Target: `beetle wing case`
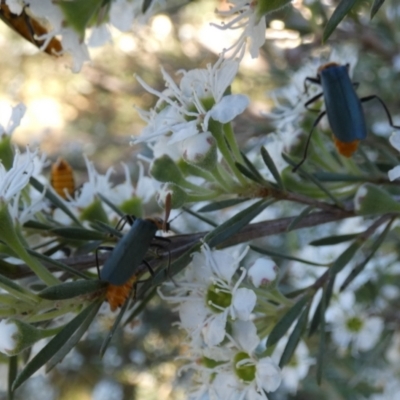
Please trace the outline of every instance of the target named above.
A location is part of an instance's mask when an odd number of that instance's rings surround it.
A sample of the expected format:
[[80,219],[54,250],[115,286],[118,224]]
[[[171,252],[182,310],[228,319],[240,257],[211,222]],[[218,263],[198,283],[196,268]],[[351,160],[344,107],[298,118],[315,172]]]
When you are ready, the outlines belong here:
[[158,229],[156,225],[150,220],[145,220],[137,218],[126,235],[124,235],[113,250],[110,256],[106,261],[100,273],[100,279],[115,285],[123,285],[130,279],[142,262]]
[[331,129],[338,140],[346,143],[358,140],[366,139],[367,133],[364,114],[360,100],[357,95],[349,76],[347,66],[331,63],[320,68],[319,72],[324,98],[326,111]]

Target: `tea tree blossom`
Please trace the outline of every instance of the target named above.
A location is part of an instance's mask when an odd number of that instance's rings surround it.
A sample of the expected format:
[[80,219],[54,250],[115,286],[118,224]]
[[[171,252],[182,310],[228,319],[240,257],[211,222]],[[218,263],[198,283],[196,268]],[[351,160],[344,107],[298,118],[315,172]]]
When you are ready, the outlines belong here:
[[239,63],[235,60],[225,60],[221,57],[213,66],[208,65],[207,69],[198,69],[187,71],[179,71],[183,75],[179,87],[162,68],[162,72],[167,88],[164,92],[158,92],[146,84],[141,78],[137,77],[138,80],[145,89],[159,98],[156,107],[148,112],[138,109],[141,118],[146,121],[148,125],[143,131],[141,136],[134,139],[134,143],[147,142],[155,142],[159,137],[168,136],[168,145],[180,142],[197,134],[210,131],[214,133],[210,124],[211,120],[217,121],[223,124],[227,123],[243,112],[249,103],[248,97],[241,95],[225,94],[237,73]]
[[359,304],[355,304],[355,297],[353,292],[344,292],[339,297],[336,303],[332,304],[327,311],[326,317],[330,324],[331,328],[331,334],[333,342],[337,344],[342,353],[350,346],[353,354],[357,354],[360,351],[366,351],[372,349],[378,341],[384,328],[384,324],[382,318],[378,316],[369,315],[367,311]]
[[[224,251],[211,250],[207,245],[203,245],[201,253],[195,253],[192,263],[186,268],[184,277],[177,282],[177,288],[172,284],[165,285],[163,290],[159,292],[162,298],[173,303],[177,303],[181,321],[181,325],[191,336],[194,341],[204,340],[208,346],[218,345],[225,339],[227,320],[249,320],[251,313],[256,303],[256,294],[251,290],[240,286],[246,276],[246,271],[242,270],[239,277],[234,276],[245,253],[235,258],[230,252]],[[164,294],[165,288],[173,294],[169,296]]]

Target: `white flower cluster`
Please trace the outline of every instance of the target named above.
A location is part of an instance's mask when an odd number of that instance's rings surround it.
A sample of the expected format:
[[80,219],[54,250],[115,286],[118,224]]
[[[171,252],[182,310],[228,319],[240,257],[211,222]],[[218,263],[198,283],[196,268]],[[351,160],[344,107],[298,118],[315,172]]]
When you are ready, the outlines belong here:
[[[204,244],[200,252],[194,254],[192,262],[185,270],[183,277],[176,282],[177,286],[168,282],[159,293],[164,300],[177,304],[180,317],[180,326],[187,332],[192,362],[185,367],[196,370],[195,384],[189,397],[194,399],[207,398],[229,399],[234,398],[249,399],[267,399],[266,393],[275,391],[281,384],[281,370],[271,357],[258,358],[256,350],[260,343],[255,324],[252,321],[252,314],[257,301],[256,293],[243,285],[246,274],[246,270],[237,268],[245,253],[235,257],[232,252],[212,250]],[[273,267],[268,263],[264,263],[264,278],[256,279],[265,283],[268,278],[275,278]],[[256,264],[253,276],[259,276],[260,263]]]

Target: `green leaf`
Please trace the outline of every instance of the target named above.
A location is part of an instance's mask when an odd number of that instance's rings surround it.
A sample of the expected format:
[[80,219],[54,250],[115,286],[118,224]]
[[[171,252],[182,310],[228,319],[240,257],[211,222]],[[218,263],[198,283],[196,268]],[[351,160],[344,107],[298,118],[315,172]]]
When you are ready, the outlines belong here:
[[97,307],[94,307],[83,322],[82,324],[75,332],[50,360],[46,366],[46,374],[52,369],[60,362],[64,359],[64,358],[72,349],[79,341],[86,332],[96,315],[102,303],[103,302],[97,302]]
[[313,246],[317,246],[334,245],[345,242],[355,239],[358,235],[359,234],[347,234],[345,235],[340,235],[327,237],[316,240],[309,243],[309,245]]
[[57,228],[51,229],[51,233],[54,233],[55,235],[63,237],[68,239],[81,240],[87,241],[88,240],[105,240],[109,237],[105,233],[97,231],[82,228],[70,227],[64,227],[62,228]]
[[277,252],[273,250],[268,249],[264,247],[262,248],[252,245],[248,246],[254,251],[258,252],[258,253],[266,255],[271,257],[275,257],[289,260],[296,261],[306,264],[316,266],[326,266],[319,263],[311,262],[313,261],[306,260],[285,254]]
[[279,172],[275,164],[269,154],[269,153],[265,147],[261,147],[261,155],[265,164],[275,179],[278,186],[281,190],[285,190],[284,184],[281,177]]
[[101,6],[102,6],[103,0],[87,0],[83,1],[79,0],[75,0],[71,1],[62,0],[57,3],[63,12],[64,15],[67,22],[71,27],[77,31],[79,35],[83,38],[85,30],[88,26],[91,20],[98,12]]
[[215,227],[219,225],[214,221],[207,218],[197,212],[194,211],[186,207],[182,207],[183,210],[189,214],[206,223],[213,227]]
[[8,371],[8,400],[13,400],[14,396],[14,394],[12,390],[11,390],[13,382],[14,382],[18,372],[18,356],[11,356],[10,358],[9,356]]
[[357,213],[361,215],[373,215],[389,213],[400,213],[400,204],[394,199],[390,193],[378,186],[371,184],[365,184],[359,188],[355,201]]
[[267,343],[267,347],[271,346],[277,343],[286,333],[293,323],[300,315],[304,307],[310,299],[309,295],[305,295],[292,307],[287,311],[274,327],[268,337]]
[[0,288],[4,289],[5,291],[22,300],[25,301],[37,303],[40,299],[35,295],[28,290],[20,286],[12,280],[11,280],[7,278],[2,275],[0,275]]
[[51,190],[45,189],[44,185],[37,180],[36,178],[32,177],[30,179],[30,183],[35,189],[41,193],[45,192],[45,197],[50,201],[58,208],[62,210],[66,215],[74,221],[77,225],[81,226],[81,223],[77,218],[70,210],[62,200],[59,196],[55,195]]
[[325,342],[326,338],[325,325],[325,313],[327,305],[327,291],[324,286],[321,305],[320,310],[320,338],[318,347],[317,366],[316,365],[317,382],[320,386],[322,380],[323,372],[323,364],[325,357]]
[[118,215],[122,218],[126,217],[126,213],[125,213],[121,210],[113,203],[107,198],[101,194],[99,193],[98,192],[97,196]]
[[387,236],[391,229],[392,224],[394,221],[394,219],[391,219],[383,231],[376,240],[371,247],[371,250],[369,254],[365,259],[365,260],[355,267],[350,273],[345,280],[340,288],[341,291],[345,289],[358,275],[365,267],[372,258],[376,252],[384,242]]
[[342,0],[336,8],[324,29],[322,42],[326,42],[337,26],[350,11],[358,0]]
[[292,357],[295,351],[303,333],[305,330],[307,323],[308,316],[309,310],[309,305],[303,311],[297,322],[295,327],[289,338],[282,355],[279,364],[281,368],[287,364],[288,364]]
[[264,182],[265,181],[261,180],[255,175],[245,166],[237,162],[235,162],[235,165],[237,168],[243,175],[251,180],[257,182],[255,183],[263,184]]
[[[311,181],[316,186],[332,200],[338,207],[343,208],[341,202],[337,199],[335,197],[322,183],[311,174],[310,174],[304,170],[303,165],[298,168],[297,172],[309,181]],[[289,158],[286,154],[282,153],[282,158],[289,164],[294,167],[298,166],[297,165],[294,161]]]
[[304,208],[298,216],[294,218],[292,222],[288,225],[287,230],[287,232],[291,232],[290,231],[295,229],[298,224],[316,207],[313,206],[309,206],[305,208]]
[[214,247],[226,240],[240,230],[245,226],[253,219],[258,215],[267,207],[276,200],[264,201],[266,200],[260,200],[244,210],[238,213],[233,217],[226,221],[215,229],[207,234],[204,238],[204,241],[209,244],[210,247]]
[[103,222],[104,221],[96,221],[91,223],[90,224],[90,225],[93,229],[97,231],[101,231],[107,234],[107,235],[111,235],[117,238],[122,238],[123,234],[121,230],[116,229],[108,224]]
[[317,173],[313,173],[313,176],[320,181],[325,182],[364,182],[368,180],[368,177],[350,175],[344,174],[335,173],[323,172],[315,172]]
[[28,253],[32,255],[37,258],[47,262],[47,263],[55,266],[59,269],[63,271],[67,272],[73,275],[84,279],[88,279],[88,276],[84,273],[73,268],[61,262],[56,259],[49,257],[43,254],[30,249],[27,249]]
[[362,246],[363,242],[359,241],[356,241],[350,245],[335,261],[330,269],[330,274],[331,276],[335,275],[341,271],[348,263],[354,256],[361,246]]
[[[102,344],[100,351],[100,357],[104,357],[103,356],[110,342],[120,323],[127,309],[130,302],[129,299],[132,295],[130,294],[128,298],[123,305],[118,315],[115,319],[112,327]],[[131,293],[136,289],[135,283],[132,287]]]
[[257,179],[260,183],[266,183],[265,179],[262,176],[257,169],[253,164],[243,152],[241,152],[241,155],[248,169]]
[[135,306],[132,311],[129,315],[124,322],[124,326],[126,326],[138,316],[148,303],[155,295],[157,292],[157,287],[153,287],[151,291],[144,296],[139,302],[136,302]]
[[12,390],[14,391],[57,353],[59,349],[63,347],[74,333],[82,324],[93,311],[93,308],[97,310],[99,306],[99,301],[91,304],[87,307],[64,327],[56,336],[52,338],[48,344],[29,362],[21,372],[13,383]]
[[385,0],[374,0],[374,1],[371,8],[370,14],[370,18],[372,19],[383,4]]
[[230,199],[214,202],[206,205],[197,210],[199,212],[207,212],[216,211],[230,207],[234,206],[243,202],[250,200],[249,198],[233,198],[235,199]]
[[61,300],[68,299],[83,295],[97,291],[106,287],[108,283],[97,280],[78,280],[78,281],[62,283],[62,284],[49,287],[39,292],[37,295],[42,298],[49,300]]

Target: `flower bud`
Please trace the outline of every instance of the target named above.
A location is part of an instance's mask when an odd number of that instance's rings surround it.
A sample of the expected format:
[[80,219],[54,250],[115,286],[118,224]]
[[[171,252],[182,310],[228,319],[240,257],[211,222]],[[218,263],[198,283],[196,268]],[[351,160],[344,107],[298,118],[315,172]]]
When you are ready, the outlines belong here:
[[165,155],[161,157],[156,159],[152,163],[150,167],[150,172],[153,177],[157,180],[161,182],[171,182],[181,186],[185,181],[183,177],[181,172],[173,160],[169,156]]
[[0,321],[0,352],[1,352],[10,356],[18,354],[22,351],[32,346],[37,341],[44,337],[39,330],[30,325],[15,319],[10,320],[4,320]]
[[270,259],[263,257],[256,260],[253,265],[249,268],[248,272],[248,276],[253,285],[257,288],[270,285],[276,279],[277,275],[278,268],[274,262]]
[[210,171],[214,169],[217,161],[217,149],[215,141],[213,137],[210,132],[204,132],[184,140],[181,145],[182,150],[183,158],[187,163],[192,164],[200,168]]
[[359,214],[364,215],[370,215],[377,214],[394,212],[396,213],[400,212],[400,204],[395,200],[392,197],[388,192],[381,188],[375,185],[369,184],[365,184],[360,187],[357,192],[354,200],[355,208]]
[[81,220],[94,221],[100,221],[106,223],[108,223],[108,218],[106,213],[105,212],[101,202],[99,199],[95,199],[91,204],[84,209],[82,211],[80,217]]

